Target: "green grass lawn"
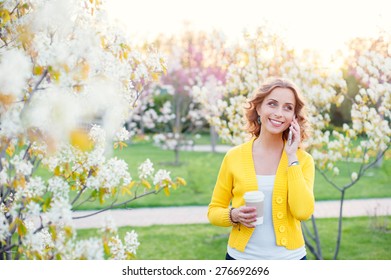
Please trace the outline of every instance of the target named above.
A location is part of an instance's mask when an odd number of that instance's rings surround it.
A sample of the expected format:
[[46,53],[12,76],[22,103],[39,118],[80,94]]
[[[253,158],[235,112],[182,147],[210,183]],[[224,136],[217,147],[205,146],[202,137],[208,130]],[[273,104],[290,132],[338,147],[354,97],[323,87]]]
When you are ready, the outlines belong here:
[[[121,238],[125,235],[125,232],[134,229],[138,234],[138,239],[140,243],[137,254],[137,260],[224,260],[230,228],[224,228],[213,226],[208,224],[192,225],[162,225],[146,227],[125,227],[119,228],[119,234]],[[341,245],[338,259],[345,260],[391,260],[391,217],[359,217],[355,218],[343,218],[343,232]],[[321,243],[324,259],[332,259],[334,252],[337,228],[337,219],[331,218],[329,219],[317,219],[317,225],[321,239]],[[94,229],[78,230],[78,239],[86,239],[100,234]],[[308,250],[308,259],[315,259]]]
[[[132,202],[129,206],[134,207],[180,206],[187,205],[208,205],[224,153],[217,153],[182,151],[180,154],[181,165],[177,166],[171,164],[174,160],[174,152],[160,149],[147,142],[140,142],[132,144],[120,151],[115,151],[114,155],[128,162],[132,177],[137,177],[137,166],[148,157],[155,165],[155,170],[162,168],[170,171],[173,178],[179,176],[184,178],[187,182],[187,186],[183,187],[172,192],[168,197],[162,192],[157,195],[151,195]],[[346,192],[346,199],[365,198],[391,197],[391,187],[389,182],[391,181],[391,160],[385,160],[381,168],[371,168],[360,181]],[[328,200],[339,199],[340,195],[339,191],[333,187],[317,172],[315,180],[315,185],[314,189],[316,200]],[[335,180],[340,184],[346,184],[349,180],[348,169],[353,170],[358,164],[344,162],[339,164],[340,172],[346,176],[340,176]],[[103,206],[96,202],[84,204],[76,209],[95,209]],[[122,201],[130,197],[121,197]]]

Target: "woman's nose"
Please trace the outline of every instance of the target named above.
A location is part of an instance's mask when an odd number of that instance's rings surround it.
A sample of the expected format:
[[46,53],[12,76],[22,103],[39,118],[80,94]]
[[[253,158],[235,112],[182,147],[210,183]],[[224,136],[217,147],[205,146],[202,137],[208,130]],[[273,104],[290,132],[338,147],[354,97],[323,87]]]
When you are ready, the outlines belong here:
[[279,118],[282,117],[282,110],[279,108],[277,108],[274,113],[275,117]]

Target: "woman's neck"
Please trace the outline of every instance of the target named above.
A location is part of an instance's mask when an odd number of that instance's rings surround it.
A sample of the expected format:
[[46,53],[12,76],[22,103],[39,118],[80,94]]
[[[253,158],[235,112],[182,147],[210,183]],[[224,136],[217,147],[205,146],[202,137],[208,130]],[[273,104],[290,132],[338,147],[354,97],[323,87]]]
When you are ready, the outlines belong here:
[[281,134],[277,134],[263,133],[261,132],[257,139],[254,141],[257,146],[261,148],[269,149],[281,149],[281,148],[283,145],[282,135]]
[[253,157],[255,172],[259,175],[275,175],[277,171],[281,156],[283,152],[284,146],[284,142],[282,139],[281,134],[277,134],[261,133],[258,138],[254,140],[252,153]]

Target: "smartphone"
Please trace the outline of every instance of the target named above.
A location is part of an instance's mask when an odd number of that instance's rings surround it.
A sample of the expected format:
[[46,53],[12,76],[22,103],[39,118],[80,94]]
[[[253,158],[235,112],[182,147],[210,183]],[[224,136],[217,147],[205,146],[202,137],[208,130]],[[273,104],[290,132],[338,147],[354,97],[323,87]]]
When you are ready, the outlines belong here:
[[[288,145],[290,146],[292,144],[292,140],[293,136],[292,130],[289,130],[288,137]],[[296,119],[296,113],[294,116],[294,119]]]
[[293,137],[292,133],[293,134],[291,130],[289,130],[288,139],[288,145],[290,146],[292,143],[292,135]]

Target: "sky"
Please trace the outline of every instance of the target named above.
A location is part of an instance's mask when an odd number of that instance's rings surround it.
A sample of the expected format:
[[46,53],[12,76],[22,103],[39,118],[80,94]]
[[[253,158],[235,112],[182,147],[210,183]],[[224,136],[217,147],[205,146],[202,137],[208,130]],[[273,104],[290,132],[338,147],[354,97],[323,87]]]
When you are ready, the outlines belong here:
[[151,37],[162,32],[171,34],[181,30],[185,21],[190,23],[194,29],[210,30],[214,28],[221,30],[228,36],[234,39],[239,38],[245,28],[250,31],[254,29],[265,21],[268,22],[269,26],[284,38],[288,45],[298,50],[311,49],[318,51],[321,55],[328,56],[338,49],[342,49],[349,38],[360,36],[374,36],[381,28],[391,33],[391,0],[385,0],[235,0],[107,0],[109,17],[114,20],[120,21],[127,30],[129,35]]

